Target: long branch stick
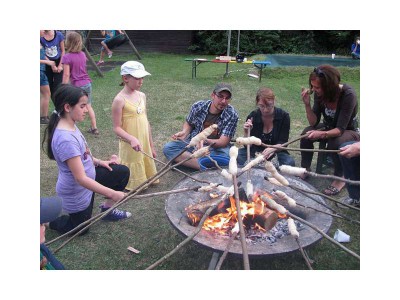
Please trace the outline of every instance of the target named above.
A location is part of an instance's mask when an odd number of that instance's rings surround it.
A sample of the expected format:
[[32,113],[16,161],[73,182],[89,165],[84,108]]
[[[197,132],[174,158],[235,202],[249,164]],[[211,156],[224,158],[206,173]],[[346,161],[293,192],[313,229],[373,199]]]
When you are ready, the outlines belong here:
[[360,185],[360,181],[357,181],[351,180],[341,177],[333,175],[327,175],[315,173],[315,172],[306,171],[303,173],[314,177],[331,179],[340,181],[353,185]]
[[289,187],[290,187],[297,191],[301,191],[307,193],[314,194],[320,196],[337,203],[341,205],[345,206],[351,209],[358,211],[360,211],[360,209],[356,207],[349,205],[345,203],[343,203],[338,200],[334,199],[334,198],[319,192],[312,191],[310,190],[306,190],[295,186],[289,185]]
[[248,254],[246,242],[244,229],[243,222],[241,214],[240,202],[238,188],[237,179],[236,175],[232,175],[234,190],[235,201],[237,214],[237,217],[239,225],[240,238],[242,247],[243,261],[245,270],[250,270],[250,267]]
[[304,251],[303,247],[302,247],[298,238],[296,236],[295,239],[299,247],[299,249],[307,265],[310,270],[314,270],[313,269],[309,260],[307,256]]
[[160,264],[166,260],[180,249],[189,242],[201,231],[203,223],[204,223],[206,219],[215,207],[220,203],[225,200],[226,196],[225,194],[225,197],[221,197],[221,200],[208,208],[202,217],[193,233],[189,236],[183,241],[173,250],[148,267],[147,266],[146,270],[150,270],[153,269]]
[[[360,222],[351,218],[347,217],[347,216],[342,214],[338,212],[334,209],[329,206],[310,196],[310,194],[315,194],[315,192],[304,190],[299,188],[292,185],[289,185],[289,187],[300,193],[305,196],[317,203],[328,209],[334,213],[335,214],[331,214],[333,216],[336,216],[344,219],[350,222],[360,224]],[[320,212],[328,214],[330,214],[331,213],[320,211]],[[310,208],[316,210],[315,208],[309,207]]]
[[[150,178],[131,191],[120,201],[116,203],[107,210],[99,214],[80,224],[76,227],[70,231],[45,244],[48,245],[70,234],[76,233],[66,241],[59,247],[53,253],[59,252],[58,251],[73,239],[85,230],[107,215],[113,210],[124,203],[133,196],[137,194],[146,188],[152,183],[168,172],[172,168],[170,165],[175,158],[182,154],[182,153],[187,150],[183,149],[179,154],[168,162],[163,168]],[[173,166],[173,167],[185,162],[183,161]],[[77,230],[81,228],[81,230]]]
[[234,232],[229,240],[225,249],[217,264],[215,268],[215,270],[220,270],[221,267],[226,257],[229,252],[230,248],[238,233],[239,232]]
[[311,223],[287,211],[287,215],[310,227],[319,233],[324,237],[329,240],[329,241],[356,258],[360,260],[360,256],[357,254],[336,241],[317,227]]
[[271,145],[262,143],[261,146],[263,146],[267,148],[273,148],[281,150],[297,151],[302,152],[315,152],[332,153],[339,153],[340,151],[341,150],[325,149],[310,149],[294,148],[286,147],[275,145]]

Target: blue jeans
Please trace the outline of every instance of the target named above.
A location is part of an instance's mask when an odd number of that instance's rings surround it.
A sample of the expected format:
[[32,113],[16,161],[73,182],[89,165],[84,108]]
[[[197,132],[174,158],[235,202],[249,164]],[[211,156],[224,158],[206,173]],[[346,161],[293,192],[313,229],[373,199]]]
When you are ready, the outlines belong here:
[[[168,160],[172,159],[177,155],[185,148],[187,144],[181,141],[171,141],[166,144],[165,144],[163,148],[163,152],[165,156]],[[210,155],[216,155],[225,156],[229,158],[229,153],[230,145],[227,146],[223,148],[210,148]],[[194,147],[187,148],[189,152],[193,153]]]
[[[276,152],[277,157],[278,159],[279,165],[289,165],[294,167],[295,166],[295,162],[293,158],[287,153],[282,151],[280,152]],[[247,160],[247,147],[239,148],[237,162],[240,167],[243,167]],[[255,154],[251,154],[250,157],[251,159],[255,158]]]
[[[360,180],[360,156],[356,156],[351,158],[347,158],[341,155],[338,155],[341,163],[342,165],[344,177],[351,180],[358,181]],[[346,182],[346,187],[348,191],[349,196],[353,199],[358,200],[360,199],[360,185],[351,185],[347,183]],[[339,148],[343,147],[350,144],[356,143],[358,141],[352,141],[341,144]]]

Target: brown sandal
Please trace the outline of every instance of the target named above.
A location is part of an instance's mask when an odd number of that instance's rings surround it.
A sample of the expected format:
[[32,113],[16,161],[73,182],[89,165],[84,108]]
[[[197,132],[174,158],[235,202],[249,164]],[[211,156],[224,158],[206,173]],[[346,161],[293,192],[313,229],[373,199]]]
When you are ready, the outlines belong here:
[[99,135],[99,132],[97,128],[89,128],[88,133],[94,134],[95,135]]

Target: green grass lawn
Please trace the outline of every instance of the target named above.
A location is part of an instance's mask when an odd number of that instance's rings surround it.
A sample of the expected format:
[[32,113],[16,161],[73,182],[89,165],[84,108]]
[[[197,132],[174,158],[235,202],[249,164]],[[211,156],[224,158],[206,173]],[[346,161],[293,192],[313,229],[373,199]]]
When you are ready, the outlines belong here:
[[[291,117],[291,128],[290,139],[297,138],[307,124],[304,107],[300,97],[301,88],[307,86],[309,73],[313,68],[305,67],[264,68],[261,84],[257,79],[248,77],[247,73],[255,70],[249,65],[232,64],[229,68],[232,73],[224,79],[225,64],[203,64],[199,66],[196,79],[191,79],[191,63],[183,60],[191,56],[151,53],[141,53],[142,57],[141,61],[152,75],[145,78],[142,90],[148,97],[148,114],[159,159],[166,161],[162,153],[162,146],[170,140],[171,135],[180,130],[191,105],[197,100],[208,99],[216,83],[222,81],[230,83],[233,87],[233,98],[231,104],[238,110],[240,118],[236,136],[242,136],[242,126],[248,113],[255,108],[255,96],[259,87],[264,86],[272,88],[276,95],[276,105],[289,112]],[[67,269],[144,269],[175,248],[184,238],[170,224],[164,210],[165,196],[130,201],[121,207],[133,213],[130,219],[117,223],[99,222],[92,227],[88,235],[76,238],[55,254],[65,265]],[[93,107],[95,111],[100,134],[97,138],[86,132],[90,125],[89,118],[77,125],[84,134],[95,157],[104,159],[118,152],[118,141],[112,130],[111,111],[112,100],[121,88],[120,84],[119,66],[127,60],[137,60],[135,55],[117,55],[110,60],[122,62],[113,70],[104,73],[104,77],[100,77],[94,72],[89,72],[93,82]],[[360,262],[324,239],[308,248],[309,255],[315,262],[314,269],[325,270],[337,270],[360,269]],[[207,269],[213,252],[191,242],[156,269],[171,270],[198,270]],[[280,257],[250,260],[250,269],[271,270],[287,270],[308,269],[299,251]],[[48,159],[45,153],[41,150],[40,161],[40,184],[41,196],[54,195],[58,170],[55,162]],[[339,228],[351,236],[351,242],[345,245],[355,252],[360,254],[360,226],[335,219],[329,232],[330,236]],[[360,68],[339,67],[342,77],[342,82],[354,87],[360,99]],[[175,172],[170,172],[162,178],[159,185],[149,188],[146,193],[171,190],[183,176]],[[243,269],[242,259],[228,256],[222,268],[230,270]],[[308,183],[312,183],[319,191],[329,184],[329,180],[310,179]],[[96,195],[93,214],[99,213],[98,205],[103,201],[102,196]],[[57,233],[47,230],[47,241],[57,237]],[[133,254],[126,250],[129,245],[139,250],[141,254]],[[297,167],[300,163],[300,152],[293,152]],[[342,211],[359,220],[359,214]],[[348,195],[344,188],[337,198]],[[54,243],[49,247],[54,250],[60,244]],[[295,142],[291,147],[299,147],[299,143]],[[45,126],[41,126],[41,137]],[[312,168],[315,170],[315,157]],[[213,58],[210,56],[200,56],[206,58]],[[157,168],[162,167],[157,162]]]

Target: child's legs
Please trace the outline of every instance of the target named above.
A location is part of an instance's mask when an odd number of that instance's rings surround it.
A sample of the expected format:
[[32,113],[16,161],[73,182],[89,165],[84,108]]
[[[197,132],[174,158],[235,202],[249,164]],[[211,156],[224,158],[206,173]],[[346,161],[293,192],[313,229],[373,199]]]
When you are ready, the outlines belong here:
[[107,40],[103,40],[101,43],[101,44],[106,52],[109,53],[112,51],[110,50],[105,42]]
[[91,119],[91,127],[92,129],[96,129],[97,128],[96,119],[95,113],[91,104],[92,104],[92,87],[91,83],[85,85],[80,87],[83,90],[88,94],[88,105],[87,105],[90,121]]
[[40,116],[42,117],[44,117],[48,116],[48,110],[50,98],[50,90],[48,81],[46,76],[43,71],[42,73],[41,71],[40,88]]
[[[124,165],[117,164],[110,165],[113,171],[111,171],[104,167],[96,167],[96,176],[95,180],[102,185],[117,191],[123,191],[128,183],[130,175],[130,171],[128,167]],[[109,207],[116,203],[110,200],[106,200],[105,207]]]

